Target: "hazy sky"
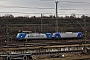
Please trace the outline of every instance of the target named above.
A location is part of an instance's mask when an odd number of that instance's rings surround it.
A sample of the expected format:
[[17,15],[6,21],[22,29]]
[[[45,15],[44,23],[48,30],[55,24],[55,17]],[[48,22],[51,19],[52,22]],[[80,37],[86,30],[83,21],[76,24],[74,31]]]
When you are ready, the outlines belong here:
[[[11,14],[15,16],[35,16],[33,15],[38,16],[40,16],[40,14],[46,15],[50,16],[48,15],[55,15],[55,4],[55,0],[54,0],[50,1],[52,0],[42,0],[44,1],[40,0],[0,0],[0,16],[2,16],[6,14]],[[83,14],[86,15],[90,16],[90,0],[56,0],[57,1],[59,1],[58,6],[58,15],[60,16],[67,15],[76,14],[76,16],[83,15]],[[53,9],[48,9],[47,8],[51,8]],[[67,1],[69,2],[64,2]],[[43,9],[44,8],[46,8],[46,9]],[[41,8],[42,8],[41,10],[40,8]]]

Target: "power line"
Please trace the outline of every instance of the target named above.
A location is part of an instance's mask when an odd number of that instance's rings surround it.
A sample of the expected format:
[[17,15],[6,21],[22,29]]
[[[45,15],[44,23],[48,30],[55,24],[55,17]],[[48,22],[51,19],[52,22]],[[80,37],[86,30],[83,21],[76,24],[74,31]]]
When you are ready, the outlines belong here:
[[57,1],[60,2],[71,3],[75,3],[86,4],[90,4],[90,3],[86,2],[79,2],[67,1]]
[[75,8],[61,8],[63,9],[58,8],[58,10],[90,10],[90,9],[82,9],[78,8],[74,9]]
[[[43,7],[45,8],[39,7],[30,7],[18,6],[10,6],[0,5],[0,7],[5,8],[22,8],[35,9],[48,9],[52,10],[56,8],[48,7]],[[68,8],[62,9],[58,8],[58,10],[90,10],[89,8],[87,9],[82,9],[78,8],[74,9],[72,8]]]
[[[74,14],[77,15],[90,15],[90,14],[85,14],[77,13],[79,14]],[[69,14],[57,14],[60,15],[71,15],[73,13]]]
[[37,7],[30,7],[18,6],[10,6],[0,5],[0,7],[7,8],[23,8],[34,9],[56,9],[54,8],[49,8],[51,7],[47,8]]
[[23,12],[0,12],[1,13],[15,13],[26,14],[54,14],[52,13],[31,13],[27,12],[29,13]]
[[[75,3],[86,4],[90,4],[89,2],[83,2],[79,1],[81,2],[69,1],[61,1],[57,0],[58,2],[65,3]],[[55,0],[39,0],[42,1],[57,1]]]
[[39,0],[42,1],[56,1],[54,0]]
[[78,20],[77,22],[84,31],[84,28],[80,23]]

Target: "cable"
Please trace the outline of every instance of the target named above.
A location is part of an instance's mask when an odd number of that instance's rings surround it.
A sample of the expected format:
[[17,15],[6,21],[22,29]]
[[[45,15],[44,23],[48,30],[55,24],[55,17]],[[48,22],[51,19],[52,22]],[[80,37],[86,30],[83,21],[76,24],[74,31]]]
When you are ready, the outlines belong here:
[[90,3],[86,2],[79,2],[67,1],[57,1],[59,2],[63,2],[74,3],[86,4],[90,4]]
[[[28,7],[16,6],[8,6],[0,5],[0,7],[7,8],[22,8],[35,9],[56,9],[54,8],[46,8],[34,7]],[[90,9],[73,9],[69,8],[65,9],[67,8],[63,9],[59,9],[58,7],[58,10],[90,10]]]
[[35,7],[29,7],[17,6],[10,6],[0,5],[0,7],[7,8],[23,8],[34,9],[56,9],[54,8],[49,8],[51,7],[47,8]]
[[63,9],[57,9],[60,10],[90,10],[90,9],[74,9],[67,8]]
[[52,13],[32,13],[20,12],[0,12],[1,13],[15,13],[26,14],[54,14]]
[[[5,6],[5,5],[0,5],[0,7],[3,7],[3,8],[55,9],[55,8],[40,8],[41,7]],[[20,14],[53,14],[53,13],[23,13],[23,12],[0,12],[0,13],[20,13]],[[70,3],[86,3],[89,4],[89,3],[86,2],[59,1],[59,2],[70,2]],[[89,10],[89,9],[58,9],[58,10]],[[59,14],[59,15],[66,15],[66,14]],[[76,15],[82,15],[82,14],[76,14]],[[86,15],[90,15],[90,14],[86,14]],[[52,1],[52,0],[49,1]],[[42,1],[42,0],[41,0]],[[43,1],[44,1],[44,0]],[[48,0],[47,0],[48,1]],[[84,14],[83,14],[84,15]]]
[[[90,14],[74,14],[77,15],[90,15]],[[57,14],[60,15],[72,15],[70,14]]]
[[42,1],[56,1],[54,0],[39,0]]
[[[86,4],[90,4],[90,3],[86,2],[79,2],[67,1],[57,1],[59,2],[64,2],[75,3],[79,3]],[[39,0],[42,1],[55,1],[57,0]]]
[[80,23],[78,20],[77,22],[84,31],[84,28]]

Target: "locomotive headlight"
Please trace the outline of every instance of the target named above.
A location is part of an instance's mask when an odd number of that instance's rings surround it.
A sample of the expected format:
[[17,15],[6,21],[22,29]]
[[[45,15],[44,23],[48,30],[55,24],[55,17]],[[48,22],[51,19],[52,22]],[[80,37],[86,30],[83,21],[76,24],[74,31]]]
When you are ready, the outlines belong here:
[[81,35],[80,36],[81,38]]
[[22,37],[22,36],[21,35],[21,37]]

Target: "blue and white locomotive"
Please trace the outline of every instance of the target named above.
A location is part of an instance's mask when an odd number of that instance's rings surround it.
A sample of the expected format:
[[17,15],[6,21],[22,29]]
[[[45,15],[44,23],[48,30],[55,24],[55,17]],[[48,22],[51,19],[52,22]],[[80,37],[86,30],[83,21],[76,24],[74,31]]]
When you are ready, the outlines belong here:
[[27,32],[29,33],[21,32],[19,33],[18,33],[16,37],[18,40],[29,39],[57,39],[68,38],[72,39],[70,38],[82,38],[82,32],[63,32],[59,33],[61,32],[51,33],[35,33]]

